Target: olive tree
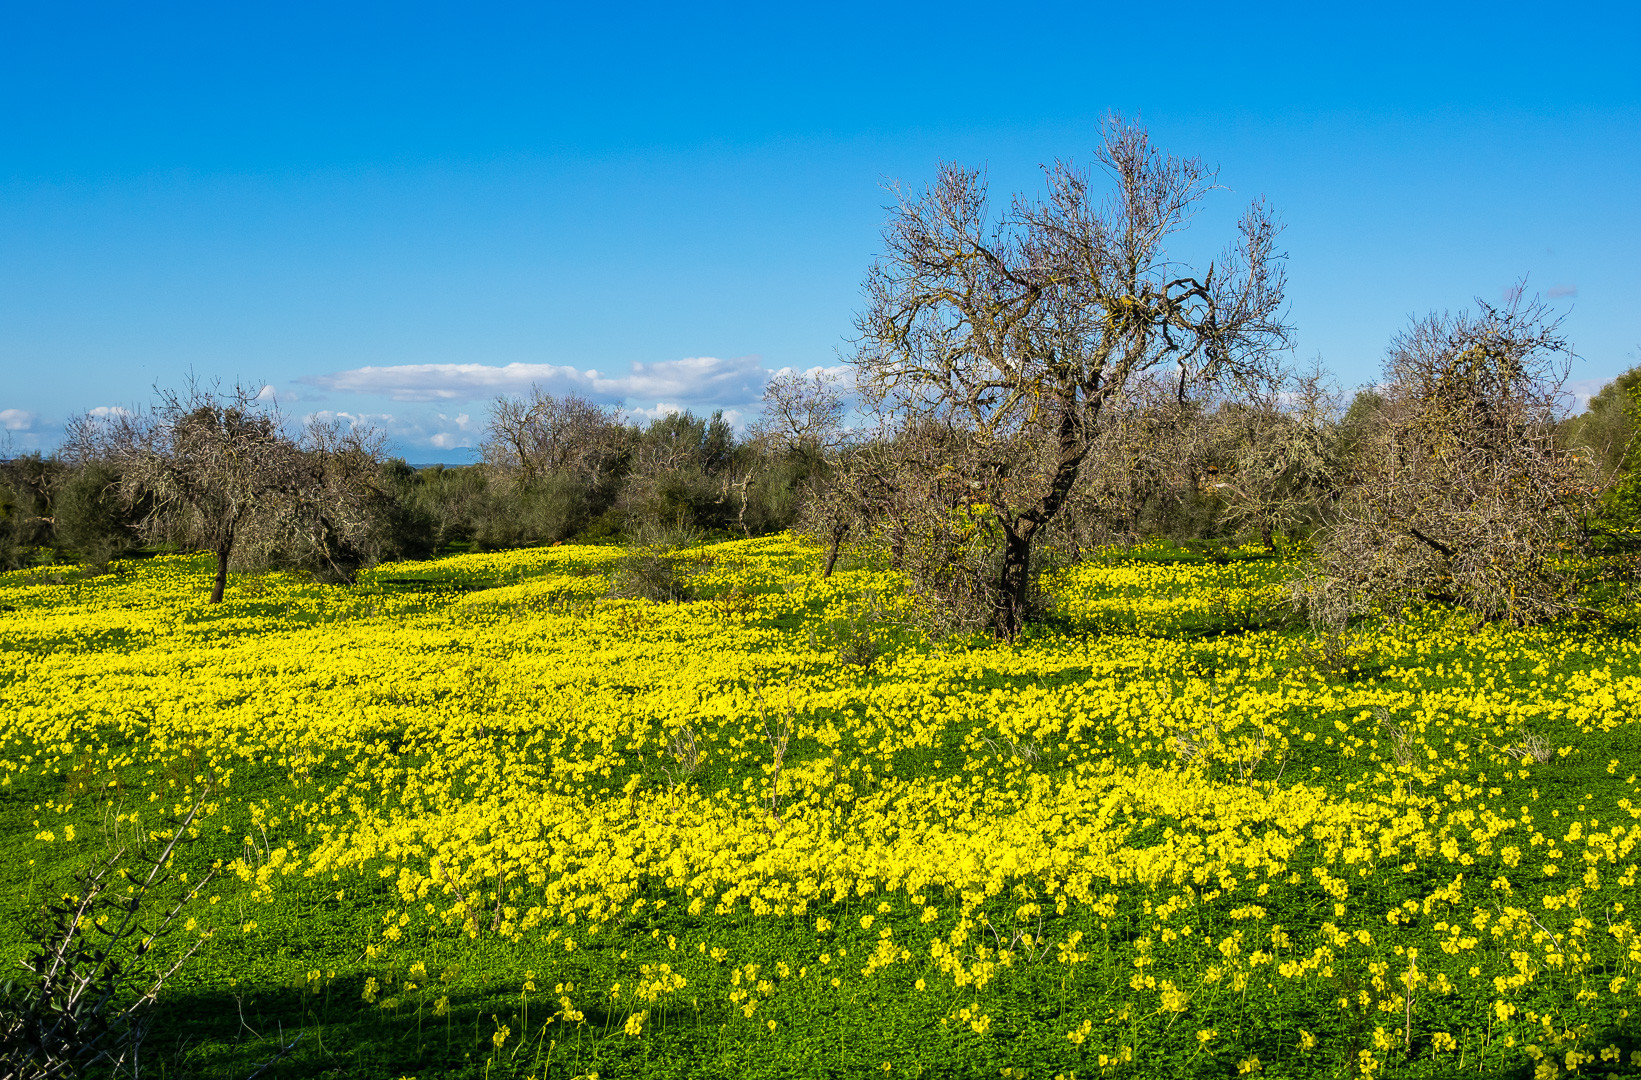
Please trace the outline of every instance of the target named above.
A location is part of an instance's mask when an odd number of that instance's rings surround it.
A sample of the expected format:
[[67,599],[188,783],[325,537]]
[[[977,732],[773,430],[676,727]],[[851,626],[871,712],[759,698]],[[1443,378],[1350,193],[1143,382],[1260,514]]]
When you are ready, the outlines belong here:
[[896,200],[883,231],[884,252],[868,273],[853,362],[861,398],[899,429],[939,428],[957,481],[930,488],[931,499],[961,499],[962,514],[996,541],[995,571],[986,587],[990,629],[1004,639],[1017,635],[1025,611],[1033,543],[1062,510],[1098,435],[1101,411],[1141,373],[1166,369],[1182,397],[1195,385],[1228,380],[1260,381],[1289,336],[1282,319],[1284,276],[1276,220],[1260,200],[1248,207],[1222,257],[1200,272],[1176,260],[1167,245],[1187,227],[1214,185],[1215,174],[1199,160],[1175,158],[1154,148],[1144,128],[1114,118],[1105,125],[1093,173],[1061,160],[1045,168],[1047,192],[1038,199],[1017,196],[1003,209],[993,210],[983,173],[947,163],[923,191],[892,188]]
[[[31,549],[49,544],[55,531],[55,512],[53,492],[59,480],[60,464],[35,452],[14,458],[0,457],[0,571],[20,567],[32,559]],[[0,455],[6,448],[0,444]]]
[[1588,541],[1602,545],[1632,546],[1641,535],[1641,445],[1635,436],[1641,424],[1641,367],[1632,367],[1601,388],[1589,401],[1584,412],[1562,423],[1564,438],[1588,464],[1600,497],[1584,527]]
[[480,452],[489,466],[514,475],[526,485],[545,475],[554,473],[567,474],[586,487],[596,488],[609,482],[625,463],[632,439],[617,407],[599,405],[575,394],[556,396],[534,386],[525,397],[499,396],[492,404]]

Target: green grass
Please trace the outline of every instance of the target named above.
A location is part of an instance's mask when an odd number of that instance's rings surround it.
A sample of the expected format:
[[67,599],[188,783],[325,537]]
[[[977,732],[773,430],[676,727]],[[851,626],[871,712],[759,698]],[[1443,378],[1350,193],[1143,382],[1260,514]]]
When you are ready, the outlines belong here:
[[[588,934],[572,926],[511,941],[489,928],[494,893],[475,887],[476,935],[419,913],[389,945],[382,921],[410,911],[392,884],[408,858],[379,858],[358,874],[278,875],[268,902],[225,871],[212,888],[216,933],[163,996],[148,1051],[152,1075],[244,1076],[295,1037],[295,1051],[262,1075],[339,1077],[1234,1076],[1256,1058],[1263,1076],[1351,1075],[1371,1053],[1379,1076],[1535,1076],[1545,1055],[1596,1054],[1578,1075],[1638,1075],[1634,951],[1597,940],[1588,964],[1549,971],[1508,995],[1519,1015],[1500,1022],[1485,981],[1462,976],[1473,959],[1506,973],[1513,948],[1470,926],[1480,909],[1518,905],[1566,941],[1575,913],[1554,906],[1574,875],[1544,876],[1549,847],[1526,838],[1633,826],[1641,752],[1641,641],[1623,618],[1523,631],[1469,628],[1461,613],[1433,611],[1361,635],[1357,667],[1335,675],[1305,667],[1306,636],[1271,601],[1290,564],[1247,553],[1219,557],[1152,548],[1121,564],[1201,577],[1081,589],[1013,649],[888,633],[888,656],[869,670],[838,663],[824,648],[827,622],[848,618],[835,596],[781,590],[795,562],[746,573],[749,592],[771,604],[743,623],[766,640],[690,680],[689,691],[745,697],[806,680],[827,689],[806,703],[786,754],[793,768],[836,759],[836,773],[794,784],[787,813],[847,846],[889,841],[860,833],[865,807],[919,778],[968,777],[975,820],[1026,814],[1046,792],[1086,783],[1099,770],[1180,769],[1165,737],[1080,741],[1065,724],[1018,731],[984,709],[1132,699],[1191,720],[1262,702],[1286,740],[1250,766],[1223,756],[1194,776],[1251,806],[1237,836],[1298,845],[1281,875],[1221,866],[1184,890],[1115,882],[1058,911],[1053,882],[1021,876],[977,897],[944,888],[820,894],[800,914],[690,913],[690,891],[649,877],[642,906]],[[575,677],[639,714],[665,706],[670,651],[683,641],[668,609],[650,617],[598,614],[594,597],[608,563],[594,554],[546,569],[434,564],[376,575],[427,578],[431,588],[366,581],[351,589],[240,581],[221,610],[186,604],[151,628],[104,626],[91,616],[130,596],[131,580],[56,584],[23,574],[0,579],[0,601],[33,615],[71,609],[89,614],[8,637],[0,672],[11,727],[1,728],[0,958],[18,958],[40,904],[119,841],[111,813],[185,806],[210,761],[233,772],[208,797],[221,803],[176,863],[192,875],[292,843],[310,851],[312,821],[342,824],[390,805],[410,776],[446,768],[452,795],[483,799],[487,772],[451,758],[450,718],[481,725],[460,738],[472,761],[549,771],[546,748],[595,765],[579,780],[589,829],[605,827],[629,779],[659,799],[670,781],[659,754],[628,750],[546,708],[561,689],[535,685],[554,670],[504,631],[532,618],[642,658]],[[161,741],[182,722],[112,717],[88,695],[117,689],[128,712],[181,674],[134,673],[157,641],[240,658],[191,710],[277,714],[279,694],[377,707],[381,717],[299,767],[274,726],[261,742]],[[1460,811],[1534,822],[1498,841],[1523,847],[1519,867],[1478,855],[1457,902],[1430,901],[1454,883],[1456,865],[1437,853],[1379,858],[1337,901],[1315,869],[1344,873],[1318,842],[1256,806],[1301,789],[1421,815],[1437,834],[1469,842]],[[746,711],[696,725],[713,756],[685,784],[742,812],[762,798],[765,714]],[[1292,939],[1314,944],[1329,925],[1374,936],[1372,947],[1340,949],[1330,977],[1235,981],[1218,944],[1245,930],[1244,961],[1275,923]],[[1133,797],[1111,808],[1112,834],[1141,853],[1214,831],[1214,812],[1173,812]],[[969,958],[1011,950],[980,990],[938,976],[929,954],[967,915]],[[1386,733],[1360,715],[1378,701],[1419,724],[1420,773],[1395,770]],[[1625,854],[1578,903],[1594,940],[1623,918]],[[688,981],[628,1035],[635,973],[664,962]],[[1519,720],[1565,751],[1543,764],[1521,764],[1478,744],[1502,745]],[[367,651],[373,626],[433,625],[416,659]],[[1423,989],[1392,1011],[1409,947],[1463,990]],[[455,701],[406,676],[412,663],[462,668],[470,693]],[[861,974],[885,926],[914,959]],[[358,650],[334,664],[293,660],[306,640]],[[1144,976],[1190,988],[1187,1010],[1167,1012]],[[1474,956],[1443,951],[1441,922],[1483,939]],[[928,737],[904,739],[907,696],[932,719]],[[1606,725],[1575,715],[1597,691],[1615,694]],[[90,843],[39,842],[36,832],[70,824]],[[1412,1046],[1376,1047],[1375,1030],[1412,1033]],[[118,672],[50,664],[67,651]],[[1466,715],[1449,707],[1469,694],[1490,704]],[[752,1016],[729,995],[751,983]],[[1162,917],[1161,900],[1190,893],[1189,902]],[[1436,1032],[1451,1032],[1462,1049],[1440,1051]],[[711,637],[686,639],[684,652],[711,650]],[[561,993],[585,1018],[564,1019]],[[989,1017],[977,1031],[961,1010]],[[1397,926],[1386,914],[1419,907]]]

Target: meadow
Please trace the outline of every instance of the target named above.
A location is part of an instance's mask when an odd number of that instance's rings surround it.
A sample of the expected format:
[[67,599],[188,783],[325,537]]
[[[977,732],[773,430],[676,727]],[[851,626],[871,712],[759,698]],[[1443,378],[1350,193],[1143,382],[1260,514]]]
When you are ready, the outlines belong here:
[[263,1076],[410,1077],[1072,1076],[1641,1076],[1641,939],[1635,926],[1641,814],[1641,635],[1632,596],[1606,595],[1600,616],[1533,630],[1474,624],[1463,612],[1435,609],[1368,624],[1323,648],[1281,603],[1296,563],[1245,549],[1209,556],[1159,544],[1103,555],[1047,575],[1054,610],[1012,647],[976,637],[929,642],[893,574],[860,563],[820,579],[815,551],[783,536],[703,546],[687,556],[693,601],[610,599],[622,548],[562,546],[380,566],[346,589],[279,575],[235,577],[221,606],[206,605],[207,561],[180,555],[123,563],[101,578],[45,568],[0,575],[0,962],[13,969],[41,906],[71,886],[71,873],[130,845],[152,845],[197,806],[174,866],[177,890],[217,871],[147,961],[200,945],[162,997],[147,1054],[154,1075],[243,1076],[301,1037]]

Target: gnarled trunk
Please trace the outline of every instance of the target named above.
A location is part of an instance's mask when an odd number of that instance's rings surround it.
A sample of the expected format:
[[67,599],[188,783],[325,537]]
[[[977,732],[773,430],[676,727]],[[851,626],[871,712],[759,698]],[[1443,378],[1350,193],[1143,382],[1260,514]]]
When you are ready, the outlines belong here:
[[217,560],[217,568],[210,600],[210,604],[220,604],[223,599],[227,579],[230,550],[228,546],[222,546],[215,552]]
[[1014,641],[1022,628],[1027,614],[1031,544],[1033,532],[1018,533],[1011,529],[1006,529],[1002,565],[998,584],[992,623],[992,632],[1001,640]]
[[823,568],[822,577],[827,578],[831,576],[839,557],[842,542],[847,534],[848,530],[848,525],[833,526],[830,543]]

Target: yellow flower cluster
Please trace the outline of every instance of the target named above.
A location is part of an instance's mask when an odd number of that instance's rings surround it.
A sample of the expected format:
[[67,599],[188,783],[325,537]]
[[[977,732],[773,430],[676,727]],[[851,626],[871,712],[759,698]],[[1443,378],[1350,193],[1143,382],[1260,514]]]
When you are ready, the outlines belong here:
[[[1356,637],[1352,678],[1325,678],[1289,632],[1259,629],[1280,594],[1283,567],[1257,563],[1084,562],[1048,582],[1067,630],[1018,645],[907,643],[868,669],[845,662],[811,627],[846,615],[863,591],[900,597],[891,576],[863,569],[815,578],[812,554],[787,536],[712,545],[687,560],[701,601],[677,604],[605,599],[618,548],[559,547],[380,567],[349,591],[273,575],[237,582],[223,606],[202,604],[200,560],[166,556],[72,585],[4,574],[0,786],[68,777],[38,799],[29,835],[40,844],[87,843],[86,806],[118,805],[97,834],[152,831],[208,788],[197,829],[244,839],[225,867],[246,902],[271,902],[294,881],[326,883],[338,902],[385,881],[395,899],[380,921],[383,950],[426,932],[574,948],[664,909],[682,910],[704,955],[719,919],[785,920],[815,943],[773,965],[718,968],[725,1000],[748,1018],[788,980],[913,979],[969,997],[947,1014],[953,1028],[984,1036],[996,1023],[973,996],[1024,964],[1058,964],[1067,979],[1118,954],[1133,999],[1161,1017],[1190,1013],[1219,992],[1310,983],[1398,1044],[1410,995],[1482,999],[1497,1024],[1576,1054],[1578,994],[1634,999],[1641,941],[1623,905],[1635,883],[1641,804],[1590,794],[1544,811],[1539,788],[1596,772],[1634,793],[1619,761],[1588,762],[1587,740],[1641,723],[1641,657],[1631,637],[1485,627],[1425,615]],[[629,976],[627,1035],[640,1036],[651,1007],[695,982],[657,939]],[[1208,618],[1252,628],[1219,636],[1184,631]],[[1551,982],[1571,1005],[1551,1021],[1539,991]],[[1361,1048],[1358,1069],[1371,1074],[1389,1047]],[[1429,1045],[1448,1053],[1468,1036],[1441,1030]],[[1055,1039],[1098,1041],[1088,1020]],[[1218,1030],[1192,1027],[1205,1052]],[[389,583],[424,576],[423,590]]]

